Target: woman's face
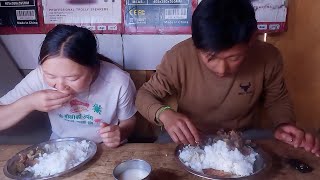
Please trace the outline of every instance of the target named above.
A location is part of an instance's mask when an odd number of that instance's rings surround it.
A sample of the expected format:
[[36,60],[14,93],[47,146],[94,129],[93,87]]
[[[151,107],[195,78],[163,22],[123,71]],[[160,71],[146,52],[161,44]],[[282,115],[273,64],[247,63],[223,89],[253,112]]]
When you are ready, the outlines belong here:
[[88,89],[93,79],[95,73],[92,68],[83,66],[67,58],[59,56],[55,57],[49,58],[43,62],[41,66],[43,71],[44,77],[45,82],[50,86],[56,89],[61,92],[71,94],[79,93],[84,91]]

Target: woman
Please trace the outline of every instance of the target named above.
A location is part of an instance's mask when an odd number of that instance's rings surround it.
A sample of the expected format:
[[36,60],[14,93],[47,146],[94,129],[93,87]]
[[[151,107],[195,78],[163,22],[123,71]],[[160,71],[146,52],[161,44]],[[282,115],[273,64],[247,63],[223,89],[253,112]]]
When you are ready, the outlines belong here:
[[39,66],[29,74],[12,90],[0,99],[0,109],[1,119],[0,130],[8,128],[12,126],[18,122],[29,113],[35,110],[48,112],[52,128],[52,132],[51,139],[63,137],[81,137],[104,143],[107,147],[117,147],[127,138],[134,128],[136,109],[134,105],[135,93],[135,88],[130,76],[112,63],[99,61],[101,56],[97,52],[97,43],[94,35],[87,29],[75,26],[62,25],[58,25],[47,34],[41,48],[39,58]]

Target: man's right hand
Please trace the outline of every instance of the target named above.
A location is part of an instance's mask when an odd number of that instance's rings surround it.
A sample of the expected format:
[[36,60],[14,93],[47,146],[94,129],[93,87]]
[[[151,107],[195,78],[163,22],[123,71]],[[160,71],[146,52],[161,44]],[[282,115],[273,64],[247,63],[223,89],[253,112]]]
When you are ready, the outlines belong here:
[[198,132],[198,131],[189,118],[182,114],[169,109],[167,109],[162,112],[159,116],[160,121],[164,124],[164,127],[172,139],[175,143],[182,143],[186,145],[189,144],[194,145],[198,142],[200,142],[200,138]]
[[73,98],[73,95],[72,94],[68,94],[62,93],[56,90],[43,90],[34,93],[25,97],[25,99],[24,99],[27,106],[28,107],[32,108],[32,110],[36,110],[44,112],[48,112],[55,109],[62,107],[64,103],[68,102],[69,101]]

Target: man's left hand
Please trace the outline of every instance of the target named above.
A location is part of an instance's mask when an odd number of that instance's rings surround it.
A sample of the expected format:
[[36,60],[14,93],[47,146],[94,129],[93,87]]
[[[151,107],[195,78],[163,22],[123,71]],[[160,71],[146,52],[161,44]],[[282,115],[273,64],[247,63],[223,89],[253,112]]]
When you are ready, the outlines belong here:
[[278,127],[277,127],[274,133],[274,137],[279,140],[295,147],[296,148],[300,147],[305,149],[307,152],[311,152],[317,156],[320,157],[320,143],[319,138],[318,138],[307,132],[305,132],[301,129],[291,124],[285,124]]

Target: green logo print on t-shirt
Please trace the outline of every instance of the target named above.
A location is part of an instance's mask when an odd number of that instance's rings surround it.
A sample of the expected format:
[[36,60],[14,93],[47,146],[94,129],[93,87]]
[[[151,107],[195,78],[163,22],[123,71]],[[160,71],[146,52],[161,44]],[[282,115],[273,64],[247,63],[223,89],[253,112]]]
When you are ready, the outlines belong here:
[[101,105],[95,104],[94,103],[93,110],[96,114],[97,113],[101,115],[102,109]]
[[[68,110],[68,112],[58,114],[58,117],[65,120],[65,121],[84,124],[90,125],[94,125],[96,123],[100,123],[97,121],[101,119],[100,118],[99,116],[102,113],[102,106],[96,103],[92,106],[88,103],[87,102],[83,102],[77,99],[74,99],[70,101],[70,110]],[[95,116],[93,113],[99,114],[99,115],[95,115],[98,116],[96,117]],[[89,110],[90,106],[93,109]],[[90,112],[91,110],[91,114]]]

